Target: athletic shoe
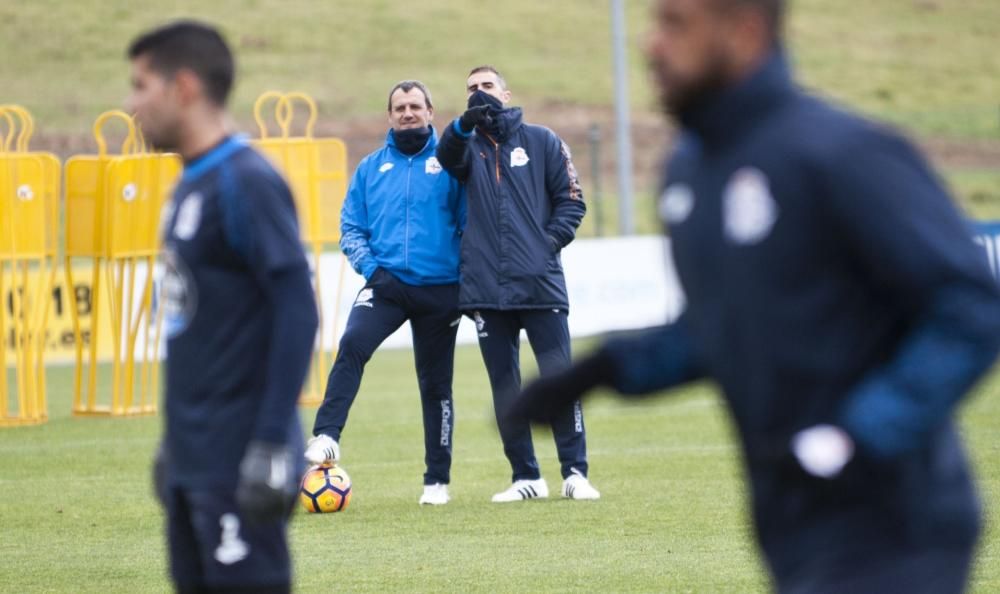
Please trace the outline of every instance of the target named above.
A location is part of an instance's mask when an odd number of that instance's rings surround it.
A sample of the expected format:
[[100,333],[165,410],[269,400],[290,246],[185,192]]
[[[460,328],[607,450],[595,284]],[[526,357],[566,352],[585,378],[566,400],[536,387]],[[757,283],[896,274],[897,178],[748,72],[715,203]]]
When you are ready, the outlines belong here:
[[438,484],[425,485],[421,496],[419,500],[420,505],[428,504],[429,505],[443,505],[449,502],[450,498],[446,484],[436,483]]
[[576,500],[596,500],[600,498],[600,492],[596,490],[585,476],[575,469],[573,469],[572,474],[564,480],[562,490],[562,496]]
[[307,461],[313,464],[335,463],[340,460],[340,453],[339,444],[326,434],[321,434],[310,439],[307,445],[304,456]]
[[516,481],[507,489],[492,496],[492,502],[497,503],[514,502],[538,498],[547,498],[549,494],[547,485],[543,477],[535,480],[529,480],[525,479]]

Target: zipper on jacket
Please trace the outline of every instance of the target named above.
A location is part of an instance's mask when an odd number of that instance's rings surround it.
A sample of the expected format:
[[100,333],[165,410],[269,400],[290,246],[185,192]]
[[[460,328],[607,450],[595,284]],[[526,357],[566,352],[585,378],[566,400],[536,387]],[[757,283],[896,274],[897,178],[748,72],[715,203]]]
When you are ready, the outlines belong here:
[[499,143],[495,140],[488,134],[484,132],[484,136],[494,145],[495,151],[495,175],[497,184],[499,185],[501,181],[500,172],[500,162]]
[[409,215],[410,207],[410,188],[412,169],[413,157],[408,158],[408,167],[406,189],[404,197],[405,207],[404,243],[404,269],[409,270],[408,256],[409,236],[409,225],[410,219]]
[[497,215],[499,223],[497,227],[498,244],[500,248],[499,268],[497,281],[501,295],[498,295],[498,307],[502,308],[503,303],[506,301],[502,295],[505,289],[502,280],[506,273],[504,272],[506,268],[504,262],[507,249],[502,230],[503,226],[503,212],[501,194],[499,190],[501,184],[499,143],[488,134],[484,132],[484,136],[494,145],[495,153],[495,174],[498,191],[497,200]]

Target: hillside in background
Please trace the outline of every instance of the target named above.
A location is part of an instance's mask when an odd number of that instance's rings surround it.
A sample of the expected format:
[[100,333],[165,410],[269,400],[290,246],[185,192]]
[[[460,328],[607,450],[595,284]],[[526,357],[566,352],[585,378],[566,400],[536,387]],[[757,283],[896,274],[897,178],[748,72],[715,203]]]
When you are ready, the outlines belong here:
[[[586,183],[593,185],[588,129],[596,123],[604,136],[598,160],[606,198],[614,192],[612,87],[608,1],[604,0],[509,0],[499,3],[424,0],[418,4],[378,0],[359,2],[307,2],[303,0],[180,0],[151,4],[112,0],[34,0],[30,2],[0,0],[0,102],[22,103],[35,114],[39,127],[36,143],[64,155],[91,150],[89,129],[97,113],[120,105],[128,90],[124,48],[137,32],[168,19],[186,16],[220,23],[238,52],[240,74],[232,108],[241,126],[253,132],[251,110],[254,99],[268,89],[303,90],[320,100],[320,130],[347,138],[353,162],[378,143],[384,133],[386,92],[393,82],[418,77],[432,87],[440,125],[462,109],[464,76],[471,66],[489,62],[502,70],[529,119],[552,126],[570,141]],[[975,215],[1000,218],[1000,58],[992,29],[1000,19],[1000,1],[977,0],[793,0],[788,38],[801,81],[815,91],[902,127],[921,141]],[[628,0],[631,91],[635,127],[637,188],[650,194],[669,132],[656,113],[639,48],[647,23],[650,0]]]

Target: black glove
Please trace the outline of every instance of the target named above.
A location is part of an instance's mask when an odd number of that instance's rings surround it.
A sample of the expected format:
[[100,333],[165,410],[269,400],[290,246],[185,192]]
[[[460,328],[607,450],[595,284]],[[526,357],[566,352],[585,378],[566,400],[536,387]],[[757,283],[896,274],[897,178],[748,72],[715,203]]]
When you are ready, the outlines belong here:
[[291,448],[284,444],[278,444],[255,441],[250,441],[240,466],[236,495],[237,503],[244,517],[252,523],[267,523],[285,519],[293,508],[293,504],[298,490],[298,468]]
[[556,416],[597,386],[612,384],[615,376],[614,360],[604,350],[600,350],[580,360],[568,368],[556,374],[540,378],[528,385],[515,399],[504,415],[509,419],[522,419],[530,421],[550,423]]
[[167,463],[168,455],[165,444],[161,441],[154,456],[153,471],[153,486],[155,495],[162,505],[166,506],[168,496],[166,484]]
[[491,106],[487,105],[478,105],[478,106],[468,108],[459,119],[459,126],[463,133],[470,134],[478,126],[488,127],[492,122],[492,117],[490,113]]

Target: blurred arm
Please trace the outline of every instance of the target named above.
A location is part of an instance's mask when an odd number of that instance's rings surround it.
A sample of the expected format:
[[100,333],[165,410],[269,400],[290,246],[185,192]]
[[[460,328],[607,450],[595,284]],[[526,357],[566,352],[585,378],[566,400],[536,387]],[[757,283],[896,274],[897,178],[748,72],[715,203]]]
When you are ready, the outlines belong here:
[[873,370],[850,394],[839,421],[863,451],[884,460],[920,449],[935,429],[948,421],[955,406],[994,361],[1000,348],[1000,288],[991,277],[982,251],[975,246],[969,230],[941,186],[916,152],[903,140],[872,130],[860,137],[845,159],[851,166],[829,171],[832,213],[867,278],[898,305],[910,320],[908,333],[888,362]]
[[270,275],[266,284],[268,299],[273,305],[272,338],[266,363],[267,369],[264,398],[261,405],[255,430],[255,439],[270,443],[283,443],[287,438],[289,422],[292,415],[296,414],[296,406],[309,366],[318,323],[318,314],[308,267],[295,267],[276,271]]
[[318,317],[308,264],[302,247],[294,205],[290,192],[277,175],[260,175],[250,179],[230,179],[233,198],[227,201],[224,214],[226,235],[230,243],[241,255],[270,304],[272,337],[268,350],[266,380],[252,440],[274,444],[285,444],[288,439],[288,430],[309,366]]
[[638,334],[609,340],[590,355],[578,361],[562,372],[541,378],[532,383],[520,394],[511,407],[510,415],[537,421],[548,421],[594,388],[602,386],[610,387],[627,396],[640,396],[699,379],[704,375],[687,331],[687,324],[683,316],[674,323],[649,329]]

